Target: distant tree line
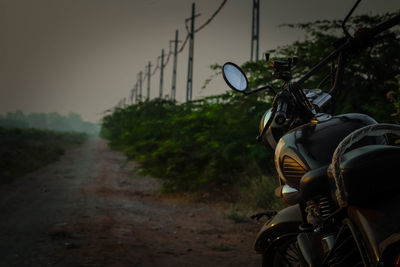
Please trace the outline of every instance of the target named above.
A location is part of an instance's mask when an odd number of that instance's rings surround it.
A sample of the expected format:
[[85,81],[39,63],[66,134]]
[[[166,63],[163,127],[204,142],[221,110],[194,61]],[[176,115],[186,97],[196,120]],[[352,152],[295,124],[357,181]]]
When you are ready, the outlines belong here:
[[36,113],[24,114],[24,111],[18,110],[14,112],[9,112],[5,115],[0,115],[0,126],[5,127],[30,128],[45,129],[57,131],[72,132],[82,132],[87,133],[91,135],[97,135],[99,131],[99,125],[90,122],[84,121],[80,115],[72,112],[65,116],[59,114],[55,112],[51,113]]

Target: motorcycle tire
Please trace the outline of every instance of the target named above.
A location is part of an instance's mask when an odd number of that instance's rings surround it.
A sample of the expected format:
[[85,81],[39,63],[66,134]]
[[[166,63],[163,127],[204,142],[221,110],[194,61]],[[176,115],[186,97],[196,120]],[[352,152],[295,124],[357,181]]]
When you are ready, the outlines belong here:
[[279,241],[274,247],[274,251],[267,253],[263,253],[262,258],[262,267],[297,267],[306,266],[298,246],[296,236],[292,236],[294,237],[287,238]]

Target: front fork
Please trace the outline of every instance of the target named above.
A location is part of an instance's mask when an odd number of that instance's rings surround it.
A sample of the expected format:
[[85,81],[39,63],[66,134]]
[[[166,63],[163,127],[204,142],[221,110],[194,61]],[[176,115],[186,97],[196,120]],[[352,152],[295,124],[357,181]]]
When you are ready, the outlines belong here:
[[[306,203],[302,201],[299,205],[300,207],[302,218],[302,223],[299,227],[300,232],[297,237],[297,242],[301,253],[308,266],[321,266],[326,255],[328,255],[333,248],[335,243],[336,233],[337,232],[332,223],[332,213],[333,209],[332,202],[329,197],[321,196],[313,201],[309,201]],[[319,223],[315,223],[318,219]],[[312,221],[314,217],[314,223]],[[314,224],[310,224],[311,221]]]

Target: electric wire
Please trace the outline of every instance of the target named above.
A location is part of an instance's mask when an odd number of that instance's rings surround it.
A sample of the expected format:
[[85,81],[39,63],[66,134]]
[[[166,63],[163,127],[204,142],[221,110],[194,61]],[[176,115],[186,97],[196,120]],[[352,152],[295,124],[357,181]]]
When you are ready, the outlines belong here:
[[[194,30],[194,33],[198,33],[200,31],[212,22],[212,21],[218,14],[222,9],[228,1],[229,0],[223,0],[219,7],[214,11],[214,12],[201,26]],[[185,22],[185,26],[187,33],[187,34],[180,48],[178,49],[177,54],[181,53],[184,49],[191,35],[187,22],[191,19],[186,19]],[[150,73],[150,77],[154,76],[156,73],[159,68],[160,70],[160,60],[161,56],[157,56],[157,64],[153,71]],[[171,47],[171,43],[173,42],[170,42],[169,51],[166,59],[164,64],[163,65],[164,68],[168,65],[170,58],[173,53]],[[148,72],[144,70],[144,75],[142,78],[142,83],[148,76]],[[137,80],[136,85],[139,84]]]
[[223,0],[223,1],[219,7],[218,8],[207,21],[198,28],[195,31],[195,33],[199,32],[201,30],[211,22],[221,10],[224,6],[226,4],[227,0]]
[[166,59],[164,63],[164,67],[163,65],[164,68],[167,66],[170,59],[170,56],[173,54],[171,50],[172,50],[171,47],[171,43],[170,41],[169,50],[169,51]]
[[185,47],[187,43],[187,42],[189,39],[190,35],[188,34],[185,39],[181,47],[178,51],[178,53],[181,53]]
[[157,59],[157,64],[150,76],[154,76],[156,72],[160,67],[160,62],[161,56],[158,56]]

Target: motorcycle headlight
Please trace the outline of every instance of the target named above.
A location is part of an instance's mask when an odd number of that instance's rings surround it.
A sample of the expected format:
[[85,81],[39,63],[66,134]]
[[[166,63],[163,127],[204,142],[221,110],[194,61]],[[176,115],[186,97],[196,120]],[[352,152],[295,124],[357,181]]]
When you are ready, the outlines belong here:
[[[275,150],[277,144],[280,138],[284,135],[287,130],[287,127],[281,127],[283,126],[275,127],[274,126],[274,122],[270,127],[265,133],[262,138],[261,143],[268,146],[273,150]],[[261,118],[259,126],[259,130],[260,134],[261,134],[266,124],[270,118],[272,114],[272,109],[268,109]]]

